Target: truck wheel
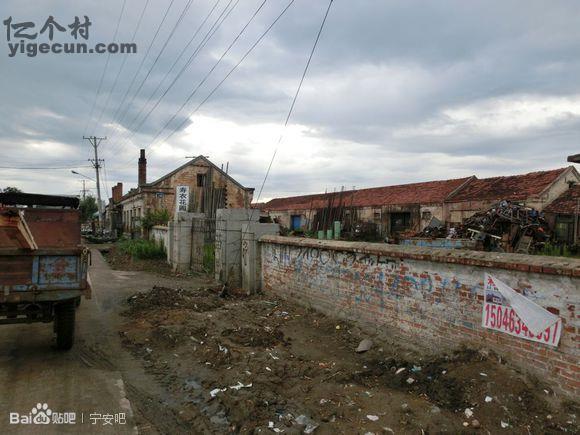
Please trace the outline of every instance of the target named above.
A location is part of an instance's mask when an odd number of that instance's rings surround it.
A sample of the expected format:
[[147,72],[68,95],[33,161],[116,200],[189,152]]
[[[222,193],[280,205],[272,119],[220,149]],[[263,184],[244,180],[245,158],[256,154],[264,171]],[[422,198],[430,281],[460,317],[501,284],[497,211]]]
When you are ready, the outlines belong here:
[[60,304],[55,307],[55,319],[56,341],[56,347],[60,350],[68,350],[72,348],[74,342],[75,324],[75,313],[76,309],[74,301],[73,301]]

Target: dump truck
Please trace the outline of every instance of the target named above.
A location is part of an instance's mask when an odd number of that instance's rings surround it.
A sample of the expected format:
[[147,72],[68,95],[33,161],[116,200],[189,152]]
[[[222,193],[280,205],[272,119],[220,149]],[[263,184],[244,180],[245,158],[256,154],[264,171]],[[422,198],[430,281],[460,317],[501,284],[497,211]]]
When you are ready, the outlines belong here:
[[79,199],[74,197],[43,195],[20,193],[0,193],[0,324],[24,324],[40,322],[48,323],[53,322],[57,349],[68,350],[73,346],[74,341],[76,309],[80,303],[82,297],[90,298],[91,289],[88,280],[88,268],[90,260],[90,253],[81,243]]

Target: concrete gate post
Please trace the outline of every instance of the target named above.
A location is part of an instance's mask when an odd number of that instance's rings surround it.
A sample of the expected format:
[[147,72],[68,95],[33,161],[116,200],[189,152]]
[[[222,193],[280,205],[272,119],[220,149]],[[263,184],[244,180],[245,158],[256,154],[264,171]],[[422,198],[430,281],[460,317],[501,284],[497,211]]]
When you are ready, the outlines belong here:
[[261,290],[261,262],[260,249],[258,239],[264,235],[279,235],[279,224],[261,223],[253,222],[245,225],[242,229],[241,249],[242,283],[242,287],[249,295]]
[[260,214],[250,209],[218,209],[216,215],[216,235],[215,268],[215,279],[232,287],[240,287],[242,283],[241,258],[241,243],[242,227],[250,223],[258,223]]

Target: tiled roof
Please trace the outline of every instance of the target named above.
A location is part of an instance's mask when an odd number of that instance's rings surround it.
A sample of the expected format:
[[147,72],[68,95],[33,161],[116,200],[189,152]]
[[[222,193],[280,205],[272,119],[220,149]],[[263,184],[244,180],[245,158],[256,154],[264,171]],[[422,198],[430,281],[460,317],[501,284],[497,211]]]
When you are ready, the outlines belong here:
[[578,201],[580,200],[580,185],[575,185],[566,191],[544,209],[544,212],[562,214],[572,214],[576,213],[576,209],[578,205]]
[[526,199],[540,194],[556,180],[567,168],[562,168],[553,170],[534,172],[520,175],[496,177],[480,179],[475,179],[450,198],[448,202],[456,202],[486,200],[508,200],[517,201]]
[[332,193],[300,196],[283,198],[276,198],[266,203],[264,209],[269,211],[294,210],[303,210],[328,207],[329,199],[336,207],[340,203],[342,194],[342,204],[346,206],[364,207],[369,206],[400,205],[442,203],[447,196],[468,181],[471,177],[450,180],[436,181],[390,186],[363,189]]

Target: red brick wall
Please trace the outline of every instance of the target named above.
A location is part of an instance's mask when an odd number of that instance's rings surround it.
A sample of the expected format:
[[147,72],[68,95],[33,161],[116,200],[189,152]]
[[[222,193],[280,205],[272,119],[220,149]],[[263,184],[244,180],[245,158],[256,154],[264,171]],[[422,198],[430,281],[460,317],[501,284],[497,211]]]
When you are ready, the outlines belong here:
[[[261,252],[263,288],[327,313],[359,322],[364,326],[395,336],[416,347],[435,352],[454,348],[463,343],[478,348],[489,348],[504,356],[510,363],[533,373],[559,391],[576,398],[580,390],[579,370],[580,342],[578,319],[575,310],[580,298],[580,261],[520,255],[434,249],[378,244],[312,240],[265,235],[261,240]],[[483,272],[491,274],[561,317],[563,328],[559,346],[553,347],[483,328],[481,324],[483,305]]]
[[[159,187],[175,189],[179,185],[186,185],[190,187],[191,212],[201,212],[201,199],[204,188],[197,185],[197,174],[209,174],[209,166],[202,162],[196,164],[186,166],[181,170],[156,185],[151,188]],[[249,206],[251,196],[242,188],[221,174],[217,170],[213,170],[213,180],[206,180],[206,182],[213,183],[217,189],[227,187],[226,208],[245,208]],[[166,200],[168,210],[172,216],[175,209],[175,197],[173,193],[168,195]]]

